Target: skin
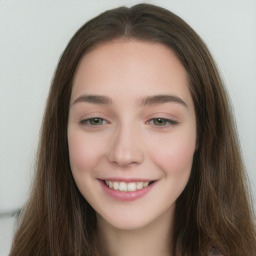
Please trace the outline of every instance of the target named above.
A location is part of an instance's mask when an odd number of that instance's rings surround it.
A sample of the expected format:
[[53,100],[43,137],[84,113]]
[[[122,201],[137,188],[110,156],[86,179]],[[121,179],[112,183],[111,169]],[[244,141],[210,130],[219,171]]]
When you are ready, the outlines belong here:
[[[130,40],[120,40],[102,44],[84,56],[79,65],[73,82],[68,125],[68,139],[71,169],[76,183],[81,193],[96,211],[98,222],[98,233],[104,250],[111,256],[120,255],[170,255],[171,230],[176,200],[184,189],[190,176],[194,153],[196,149],[196,119],[186,71],[172,50],[161,44]],[[110,180],[114,178],[121,179],[144,179],[157,181],[148,193],[142,197],[128,202],[114,199],[105,192],[99,179]],[[108,103],[104,97],[104,102],[99,103],[88,99],[87,95],[94,95],[108,97]],[[145,99],[157,95],[171,95],[165,102]]]

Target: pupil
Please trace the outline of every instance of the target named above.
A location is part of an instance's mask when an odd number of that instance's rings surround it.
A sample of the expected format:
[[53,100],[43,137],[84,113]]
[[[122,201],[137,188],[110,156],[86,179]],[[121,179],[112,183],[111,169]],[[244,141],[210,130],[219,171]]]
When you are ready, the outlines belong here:
[[94,118],[92,121],[92,123],[96,124],[100,124],[101,122],[102,121],[98,118]]
[[165,124],[165,121],[163,119],[159,118],[157,119],[156,120],[156,124],[163,125]]

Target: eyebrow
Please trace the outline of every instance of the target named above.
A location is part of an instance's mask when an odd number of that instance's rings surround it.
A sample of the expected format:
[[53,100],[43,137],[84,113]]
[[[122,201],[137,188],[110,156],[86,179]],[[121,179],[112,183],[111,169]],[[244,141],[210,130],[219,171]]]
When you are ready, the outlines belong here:
[[[141,106],[148,106],[173,102],[173,103],[177,103],[187,108],[189,107],[187,105],[180,97],[172,95],[155,95],[151,96],[148,96],[139,100]],[[109,105],[112,104],[112,100],[109,97],[100,95],[80,95],[71,105],[71,106],[79,102],[85,102],[95,104],[105,105]]]
[[83,96],[79,96],[72,104],[73,105],[79,102],[85,102],[89,103],[96,104],[108,105],[112,103],[112,101],[109,97],[98,95],[81,95]]
[[183,101],[180,97],[172,95],[153,95],[155,96],[150,96],[141,99],[141,105],[145,106],[149,106],[159,104],[167,103],[172,102],[180,104],[185,107],[188,108],[187,104]]

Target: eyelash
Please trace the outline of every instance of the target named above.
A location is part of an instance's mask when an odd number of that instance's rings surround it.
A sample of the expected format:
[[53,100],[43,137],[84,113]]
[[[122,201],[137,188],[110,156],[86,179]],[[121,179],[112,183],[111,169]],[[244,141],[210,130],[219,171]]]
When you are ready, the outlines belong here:
[[[168,127],[172,125],[177,125],[178,123],[177,121],[170,119],[158,117],[157,118],[153,118],[147,121],[146,124],[151,124],[157,127],[162,128]],[[84,125],[93,126],[100,126],[104,125],[108,123],[105,119],[98,117],[93,117],[95,118],[91,118],[85,119],[80,121],[80,124]],[[163,124],[157,125],[156,122],[161,122],[165,124]],[[92,124],[93,121],[96,121],[96,123]]]
[[[95,126],[100,126],[105,124],[108,122],[104,119],[99,117],[95,117],[86,119],[80,121],[80,124],[84,125]],[[97,121],[96,122],[100,121],[103,123],[98,124],[94,124],[90,123],[93,121]]]
[[[177,125],[178,123],[178,122],[174,120],[165,118],[157,117],[158,118],[153,118],[148,121],[147,120],[147,124],[153,124],[153,125],[158,127],[161,128],[170,127],[168,126]],[[161,121],[159,122],[164,122],[164,124],[162,125],[156,125],[155,121],[156,122],[157,120],[157,122]]]

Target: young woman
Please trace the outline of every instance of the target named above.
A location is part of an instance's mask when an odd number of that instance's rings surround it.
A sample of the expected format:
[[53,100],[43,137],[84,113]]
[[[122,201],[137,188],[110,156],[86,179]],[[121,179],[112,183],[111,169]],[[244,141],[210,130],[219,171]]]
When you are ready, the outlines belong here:
[[86,23],[73,37],[61,57],[50,91],[44,118],[38,156],[37,172],[29,201],[21,213],[19,226],[14,239],[10,255],[83,255],[124,256],[128,255],[189,256],[208,255],[243,256],[256,255],[256,242],[254,218],[248,195],[244,169],[226,94],[211,55],[198,35],[182,20],[171,12],[153,5],[140,4],[130,8],[122,7],[108,11]]

